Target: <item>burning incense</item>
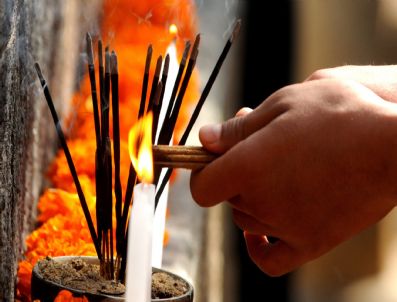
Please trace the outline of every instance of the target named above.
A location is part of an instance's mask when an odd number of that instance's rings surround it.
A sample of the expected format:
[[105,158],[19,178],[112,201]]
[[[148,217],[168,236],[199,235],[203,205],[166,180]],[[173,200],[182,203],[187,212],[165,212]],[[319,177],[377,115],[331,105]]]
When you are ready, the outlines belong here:
[[93,108],[94,120],[96,139],[97,145],[98,147],[101,143],[100,122],[99,117],[98,104],[95,74],[94,57],[92,45],[92,39],[89,33],[87,33],[86,38],[87,46],[88,68],[89,75],[91,87],[91,92]]
[[181,168],[193,170],[205,167],[209,163],[216,159],[216,155],[206,150],[202,147],[190,146],[178,146],[158,145],[154,145],[153,148],[153,154],[154,164],[158,166],[164,167],[175,168]]
[[55,109],[49,89],[47,84],[42,74],[39,64],[35,62],[35,68],[39,78],[44,91],[45,97],[53,119],[55,124],[57,133],[67,160],[68,165],[74,181],[79,198],[90,233],[92,239],[99,259],[101,259],[101,252],[100,245],[98,239],[92,220],[87,204],[76,170],[75,166],[72,159],[59,119]]

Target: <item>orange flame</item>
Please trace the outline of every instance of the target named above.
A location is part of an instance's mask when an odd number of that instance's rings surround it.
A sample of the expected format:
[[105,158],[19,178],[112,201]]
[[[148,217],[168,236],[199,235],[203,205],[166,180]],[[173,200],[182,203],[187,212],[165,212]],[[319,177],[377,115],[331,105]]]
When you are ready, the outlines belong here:
[[151,111],[147,115],[142,118],[133,126],[129,132],[128,142],[129,148],[129,152],[132,164],[135,169],[137,173],[138,179],[145,183],[153,183],[153,167],[152,144],[152,129],[153,115]]

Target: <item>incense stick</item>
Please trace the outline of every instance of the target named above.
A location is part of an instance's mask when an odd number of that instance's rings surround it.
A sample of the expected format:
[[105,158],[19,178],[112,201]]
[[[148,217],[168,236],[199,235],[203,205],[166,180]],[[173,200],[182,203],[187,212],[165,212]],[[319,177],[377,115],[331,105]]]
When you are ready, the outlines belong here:
[[152,45],[149,45],[147,52],[143,81],[142,87],[141,98],[138,117],[139,118],[143,117],[145,110],[146,102],[147,90],[149,78],[149,74],[151,61],[152,55],[153,50]]
[[112,268],[113,260],[111,257],[112,249],[109,245],[113,243],[112,240],[113,233],[112,228],[112,167],[111,144],[109,134],[109,120],[110,98],[110,81],[111,75],[109,47],[106,47],[105,54],[105,67],[104,90],[104,105],[102,115],[102,164],[103,172],[102,176],[103,186],[103,198],[101,206],[101,217],[97,217],[102,221],[100,222],[104,243],[103,248],[104,260],[105,260],[103,268],[106,276],[109,280],[109,275],[112,276]]
[[[113,139],[114,161],[114,186],[115,202],[116,224],[116,250],[118,254],[121,252],[120,241],[123,240],[123,233],[121,230],[122,202],[122,189],[120,177],[120,137],[119,114],[119,104],[118,81],[118,65],[116,52],[112,51],[111,58],[111,76],[112,98],[113,126]],[[111,233],[111,259],[113,259],[113,236]],[[113,264],[113,260],[111,263]],[[113,273],[113,267],[112,270]]]
[[119,114],[119,106],[118,83],[118,68],[116,52],[112,51],[111,58],[111,75],[112,97],[113,126],[113,147],[114,151],[113,158],[114,156],[115,183],[116,211],[116,216],[117,218],[121,217],[122,193],[121,183],[120,178],[120,137]]
[[94,120],[96,138],[97,148],[101,143],[100,138],[101,140],[100,126],[98,106],[98,101],[97,97],[96,84],[95,73],[94,58],[92,44],[92,39],[89,33],[87,33],[86,37],[87,49],[88,65],[88,69],[91,87],[91,92],[93,108]]
[[209,94],[222,66],[233,43],[237,37],[239,33],[241,26],[241,20],[239,19],[236,23],[234,27],[233,31],[224,48],[205,86],[196,106],[192,115],[179,143],[180,146],[185,144],[193,126],[194,125]]
[[153,148],[153,156],[154,164],[158,166],[164,167],[177,168],[181,168],[193,170],[202,168],[211,162],[216,159],[216,155],[208,151],[202,147],[188,146],[178,146],[158,145],[154,145]]
[[[141,99],[140,104],[138,115],[138,120],[144,115],[146,104],[146,98],[148,82],[150,68],[150,64],[153,50],[152,45],[149,45],[148,47],[145,65],[143,82],[142,87]],[[130,164],[125,197],[122,217],[123,225],[126,226],[126,222],[128,214],[128,210],[131,203],[132,196],[133,192],[133,188],[136,182],[136,173],[131,163]]]
[[156,89],[154,97],[153,116],[152,135],[152,144],[154,144],[157,131],[159,116],[161,108],[160,99],[163,92],[164,91],[162,82],[159,82]]
[[98,67],[99,77],[100,97],[100,107],[101,119],[102,117],[103,107],[104,99],[103,101],[104,95],[104,73],[103,54],[102,41],[100,40],[98,40],[98,61],[99,69]]
[[153,110],[154,100],[155,95],[158,83],[160,76],[161,69],[162,63],[162,56],[159,56],[157,60],[155,71],[155,73],[153,77],[151,90],[148,103],[146,112],[148,113],[148,112]]
[[161,93],[159,98],[157,102],[156,101],[154,102],[153,111],[153,117],[152,138],[154,144],[156,141],[156,137],[158,130],[158,125],[163,102],[168,75],[169,70],[170,58],[169,54],[167,54],[164,63],[163,71],[161,81]]
[[90,213],[88,207],[81,185],[79,181],[78,175],[69,150],[58,116],[55,109],[49,89],[47,84],[42,74],[39,64],[35,62],[35,68],[44,91],[44,94],[54,122],[56,127],[57,134],[64,152],[73,179],[80,202],[90,233],[92,239],[99,259],[102,259],[101,251],[97,236]]

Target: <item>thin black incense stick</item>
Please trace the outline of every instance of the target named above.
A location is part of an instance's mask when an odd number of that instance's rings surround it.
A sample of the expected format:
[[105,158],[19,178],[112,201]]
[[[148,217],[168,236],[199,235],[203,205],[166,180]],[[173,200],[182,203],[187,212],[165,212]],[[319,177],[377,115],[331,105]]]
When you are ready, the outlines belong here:
[[241,25],[241,20],[239,19],[236,23],[234,27],[233,31],[224,48],[205,86],[197,104],[186,128],[180,140],[179,145],[183,145],[185,144],[190,133],[209,94],[226,57],[233,43],[237,37],[240,31]]
[[75,167],[68,146],[57,114],[55,109],[49,89],[45,80],[42,74],[39,64],[35,62],[35,68],[41,83],[47,103],[51,113],[61,145],[65,154],[69,168],[73,178],[82,208],[90,233],[92,239],[99,259],[102,259],[101,251],[97,236],[88,207]]
[[159,115],[161,108],[160,100],[163,89],[163,85],[162,82],[159,82],[156,89],[153,102],[154,102],[153,111],[153,115],[152,134],[152,144],[154,144],[157,131],[158,122],[159,118]]
[[102,164],[103,170],[102,179],[104,188],[103,189],[102,211],[101,224],[104,242],[104,250],[103,252],[105,261],[104,266],[105,274],[109,274],[112,269],[112,264],[110,244],[112,240],[113,233],[112,228],[112,167],[111,144],[109,134],[110,85],[110,55],[108,47],[106,47],[105,54],[105,66],[104,89],[104,103],[102,115],[102,127],[101,131],[102,137]]
[[[233,43],[237,37],[239,33],[241,26],[241,20],[239,19],[236,23],[234,27],[233,31],[224,48],[204,88],[199,100],[197,104],[186,128],[180,140],[179,145],[183,145],[185,144],[194,124],[196,121],[203,106],[214,83],[224,61]],[[158,202],[161,195],[172,173],[172,169],[168,169],[157,191],[155,199],[155,206],[157,207]]]
[[[114,184],[115,200],[116,226],[116,252],[120,248],[117,244],[119,241],[123,239],[121,230],[122,200],[122,189],[120,177],[120,137],[119,114],[119,105],[118,82],[118,66],[116,53],[113,51],[111,55],[111,76],[112,98],[113,122],[113,129],[114,163]],[[113,259],[113,236],[111,233],[111,259]],[[113,273],[113,261],[111,261],[111,270]]]
[[[124,202],[122,217],[123,226],[125,227],[128,214],[129,207],[131,203],[133,191],[133,188],[136,182],[136,172],[131,163],[130,165],[126,191],[125,195]],[[153,50],[152,45],[149,45],[147,52],[142,88],[141,100],[138,115],[138,119],[142,118],[144,114],[146,106],[146,98],[148,82],[150,68],[150,64]]]
[[120,176],[120,137],[119,114],[119,106],[118,83],[118,70],[117,57],[115,52],[113,51],[111,55],[111,76],[112,98],[113,126],[113,138],[114,160],[115,186],[116,208],[116,217],[119,218],[121,217],[122,195],[122,190]]
[[157,104],[155,103],[153,110],[153,133],[152,131],[153,139],[154,144],[156,141],[156,136],[158,132],[158,126],[160,115],[162,108],[165,92],[168,76],[170,60],[170,56],[167,53],[164,63],[163,71],[161,80],[162,88],[161,94]]
[[94,119],[95,129],[97,148],[99,147],[101,143],[100,141],[101,137],[100,130],[100,123],[99,118],[98,103],[96,85],[95,73],[94,58],[92,44],[92,39],[89,33],[87,33],[86,38],[87,46],[88,68],[89,75],[91,87],[91,92],[93,108]]
[[169,123],[169,119],[171,115],[172,110],[182,77],[186,64],[189,53],[190,48],[191,46],[190,41],[186,41],[185,48],[179,65],[178,72],[176,77],[171,95],[169,101],[167,109],[163,123],[159,133],[158,144],[166,144],[165,141],[165,134],[166,134],[168,130],[167,129]]
[[168,53],[164,61],[164,64],[162,76],[161,80],[162,86],[162,92],[159,101],[159,107],[162,108],[163,101],[165,92],[165,90],[168,78],[169,69],[170,61],[170,57]]
[[101,116],[103,111],[104,95],[104,73],[103,54],[102,41],[100,40],[98,40],[98,61],[99,69],[98,67],[99,77],[100,97],[100,110]]
[[150,66],[151,62],[152,54],[153,50],[152,45],[149,45],[147,52],[143,81],[142,87],[141,98],[140,106],[138,115],[138,119],[142,117],[143,117],[145,111],[146,101],[147,92],[149,77]]
[[155,71],[155,73],[153,77],[151,90],[148,103],[146,112],[153,111],[154,99],[160,76],[161,69],[162,63],[162,56],[160,55],[157,60]]

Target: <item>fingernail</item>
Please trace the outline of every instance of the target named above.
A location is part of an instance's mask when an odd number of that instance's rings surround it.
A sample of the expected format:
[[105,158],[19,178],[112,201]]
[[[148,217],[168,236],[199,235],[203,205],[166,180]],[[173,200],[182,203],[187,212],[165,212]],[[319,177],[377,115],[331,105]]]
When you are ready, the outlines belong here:
[[206,125],[200,128],[200,136],[203,141],[205,141],[205,143],[210,144],[214,143],[220,140],[221,134],[221,125],[219,124],[209,124],[211,125]]

